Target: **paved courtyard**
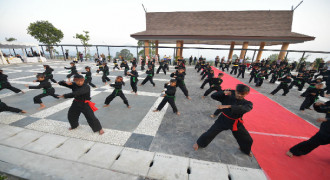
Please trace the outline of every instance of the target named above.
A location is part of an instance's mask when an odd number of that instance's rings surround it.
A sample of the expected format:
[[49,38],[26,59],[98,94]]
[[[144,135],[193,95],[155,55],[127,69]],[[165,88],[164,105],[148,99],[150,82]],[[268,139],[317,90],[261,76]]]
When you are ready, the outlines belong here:
[[[32,152],[50,157],[61,158],[75,162],[83,162],[89,164],[95,158],[100,164],[94,162],[93,166],[112,169],[121,174],[116,178],[121,179],[146,177],[158,179],[171,179],[172,169],[161,173],[153,169],[161,169],[167,166],[171,166],[179,172],[173,172],[175,179],[184,179],[199,176],[191,176],[195,172],[193,167],[211,176],[212,168],[218,168],[222,167],[227,174],[231,174],[231,178],[241,176],[235,176],[235,172],[249,172],[260,175],[261,180],[264,176],[256,160],[239,151],[237,143],[230,131],[222,132],[207,148],[194,152],[192,146],[198,137],[212,125],[215,119],[209,117],[214,111],[218,103],[207,97],[204,101],[201,97],[205,90],[199,88],[201,84],[200,77],[192,67],[187,68],[186,84],[192,100],[186,99],[181,90],[177,88],[176,103],[181,115],[177,116],[167,104],[162,111],[156,113],[152,112],[162,100],[161,93],[164,83],[169,81],[170,77],[162,73],[155,75],[154,80],[157,86],[153,88],[150,83],[138,87],[138,95],[131,94],[131,89],[128,78],[124,79],[127,84],[122,88],[132,108],[128,109],[118,96],[107,108],[102,108],[105,99],[114,89],[104,85],[101,81],[101,75],[95,74],[96,66],[91,62],[77,63],[78,72],[84,71],[84,67],[88,65],[92,67],[93,75],[93,81],[97,88],[92,88],[92,100],[100,110],[95,112],[105,130],[105,134],[101,136],[92,132],[82,114],[80,118],[80,125],[76,130],[68,131],[67,113],[73,99],[55,99],[51,97],[42,98],[47,108],[37,111],[38,105],[33,104],[33,97],[43,90],[28,90],[23,84],[38,84],[32,82],[35,78],[34,73],[43,72],[42,64],[31,64],[9,65],[0,67],[7,74],[12,85],[24,90],[27,94],[17,94],[5,89],[0,92],[0,99],[8,105],[27,110],[27,114],[0,113],[0,129],[8,132],[1,132],[0,147],[5,152],[0,156],[0,160],[14,164],[13,160],[6,161],[4,157],[12,152],[23,153],[27,155]],[[285,98],[278,94],[270,97],[269,92],[277,86],[265,81],[263,86],[257,90],[299,116],[317,126],[315,119],[323,115],[308,110],[304,113],[299,112],[299,107],[303,99],[299,98],[298,90],[294,89]],[[54,69],[54,80],[64,80],[68,71],[62,67],[69,66],[69,62],[57,61],[43,63],[48,64]],[[144,169],[136,173],[131,167],[127,167],[132,159],[124,159],[131,156],[140,158],[136,158],[137,163],[145,163]],[[53,84],[57,94],[70,93],[70,89]],[[109,72],[112,83],[116,76],[125,74],[121,69]],[[147,75],[139,69],[139,84]],[[62,154],[76,148],[79,153],[72,154],[68,153]],[[42,144],[53,142],[46,151]],[[39,143],[43,150],[36,150],[34,145]],[[239,79],[245,83],[249,79],[247,74],[245,79]],[[174,72],[174,67],[170,66],[170,72]],[[169,176],[159,176],[163,173]],[[120,159],[122,163],[116,163]],[[199,168],[204,165],[205,169]],[[223,177],[228,179],[228,175]],[[112,62],[110,67],[112,71]],[[162,162],[159,166],[158,162]]]

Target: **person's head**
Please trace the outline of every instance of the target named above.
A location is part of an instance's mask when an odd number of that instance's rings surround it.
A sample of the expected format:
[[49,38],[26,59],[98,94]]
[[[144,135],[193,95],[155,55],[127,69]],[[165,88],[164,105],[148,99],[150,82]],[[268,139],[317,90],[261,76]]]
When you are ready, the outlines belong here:
[[43,65],[44,69],[48,69],[49,67],[49,65]]
[[250,90],[251,89],[247,86],[243,84],[238,84],[236,87],[235,94],[236,98],[241,100],[245,98],[245,96],[249,94]]
[[115,82],[123,82],[123,77],[121,76],[117,76],[115,80]]
[[318,78],[317,77],[316,82],[321,83],[322,82],[322,78]]
[[70,62],[70,65],[73,66],[76,64],[74,62]]
[[82,86],[83,85],[85,80],[83,76],[81,75],[74,75],[74,79],[73,80],[75,83],[76,84],[79,86]]
[[214,70],[210,70],[210,73],[213,74],[214,74]]
[[42,73],[38,73],[36,76],[37,80],[40,81],[44,81],[45,79],[45,75]]
[[303,73],[298,73],[298,76],[303,76]]
[[178,70],[178,74],[179,72],[180,74],[184,72],[184,69],[183,68],[179,68]]
[[174,86],[172,87],[176,86],[176,82],[177,83],[176,79],[171,79],[170,82],[170,86]]
[[132,70],[135,71],[136,70],[136,66],[132,66]]
[[106,65],[108,64],[105,62],[103,62],[104,67]]
[[90,67],[88,65],[87,67],[86,65],[85,70],[89,72],[90,71]]
[[286,76],[288,80],[289,79],[291,78],[291,74],[289,74]]
[[225,75],[223,73],[219,73],[218,76],[219,80],[220,79]]
[[265,70],[263,69],[262,68],[261,73],[265,73]]
[[315,86],[316,89],[322,89],[323,87],[323,83],[319,82],[321,83],[317,83]]
[[148,69],[151,70],[152,70],[152,66],[148,66]]

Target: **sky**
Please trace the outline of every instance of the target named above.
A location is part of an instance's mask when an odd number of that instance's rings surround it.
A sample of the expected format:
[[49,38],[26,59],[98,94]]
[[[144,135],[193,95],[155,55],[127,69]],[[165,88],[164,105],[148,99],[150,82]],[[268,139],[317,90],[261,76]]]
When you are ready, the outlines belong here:
[[[196,11],[219,11],[264,10],[291,10],[291,7],[298,5],[301,0],[214,0],[127,0],[0,0],[0,22],[1,26],[0,31],[0,41],[5,41],[5,37],[14,37],[20,42],[39,43],[27,33],[27,28],[30,23],[39,20],[46,20],[50,22],[64,33],[64,37],[60,44],[80,44],[79,40],[72,38],[76,33],[80,33],[84,30],[90,31],[90,44],[125,45],[136,45],[137,41],[129,36],[131,34],[145,30],[145,13],[142,7],[143,3],[148,12]],[[315,41],[310,41],[299,44],[293,44],[289,46],[289,50],[303,50],[330,51],[328,43],[330,40],[329,32],[330,28],[330,22],[328,19],[330,16],[330,0],[305,0],[294,12],[292,31],[316,37]],[[190,51],[184,51],[184,56],[190,56],[190,54],[199,55],[203,53],[213,55],[227,56],[227,52]],[[301,55],[298,53],[289,53],[290,57],[295,58]],[[330,55],[317,54],[312,56],[321,56],[329,59]],[[280,46],[267,47],[267,49],[280,49]],[[160,54],[171,53],[164,50],[160,50]],[[248,52],[247,56],[251,56],[252,52]],[[206,47],[202,45],[193,45],[200,47]]]

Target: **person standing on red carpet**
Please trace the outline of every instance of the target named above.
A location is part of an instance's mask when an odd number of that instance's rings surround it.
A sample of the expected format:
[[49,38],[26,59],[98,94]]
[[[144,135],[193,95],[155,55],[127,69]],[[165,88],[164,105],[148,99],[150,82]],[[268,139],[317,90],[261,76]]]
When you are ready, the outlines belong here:
[[204,148],[221,132],[225,130],[231,130],[240,147],[240,150],[247,155],[252,156],[251,148],[252,146],[253,140],[249,133],[245,128],[243,124],[242,116],[246,113],[252,110],[253,106],[252,102],[248,101],[249,100],[243,99],[250,93],[250,88],[243,84],[239,84],[236,86],[236,90],[230,90],[220,91],[216,93],[212,94],[212,98],[221,102],[223,104],[218,106],[218,109],[222,109],[222,113],[215,122],[209,129],[209,130],[204,133],[199,137],[197,141],[193,146],[194,150],[197,151],[200,147]]

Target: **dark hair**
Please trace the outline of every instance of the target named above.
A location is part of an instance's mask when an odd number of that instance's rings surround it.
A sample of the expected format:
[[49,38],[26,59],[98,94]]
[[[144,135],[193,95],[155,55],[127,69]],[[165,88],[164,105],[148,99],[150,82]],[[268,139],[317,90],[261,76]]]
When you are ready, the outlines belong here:
[[76,64],[74,62],[70,62],[70,64]]
[[237,84],[236,89],[237,92],[241,93],[250,92],[250,88],[247,86],[243,84]]
[[171,78],[170,83],[176,83],[178,81],[176,79],[172,79]]
[[218,76],[223,76],[224,74],[223,73],[219,73]]
[[85,69],[90,69],[90,67],[88,66],[86,66]]
[[42,73],[38,73],[36,76],[36,78],[45,78],[45,75]]
[[44,67],[49,68],[49,65],[43,65]]
[[77,74],[78,75],[74,75],[74,79],[83,79],[85,78],[81,75]]

